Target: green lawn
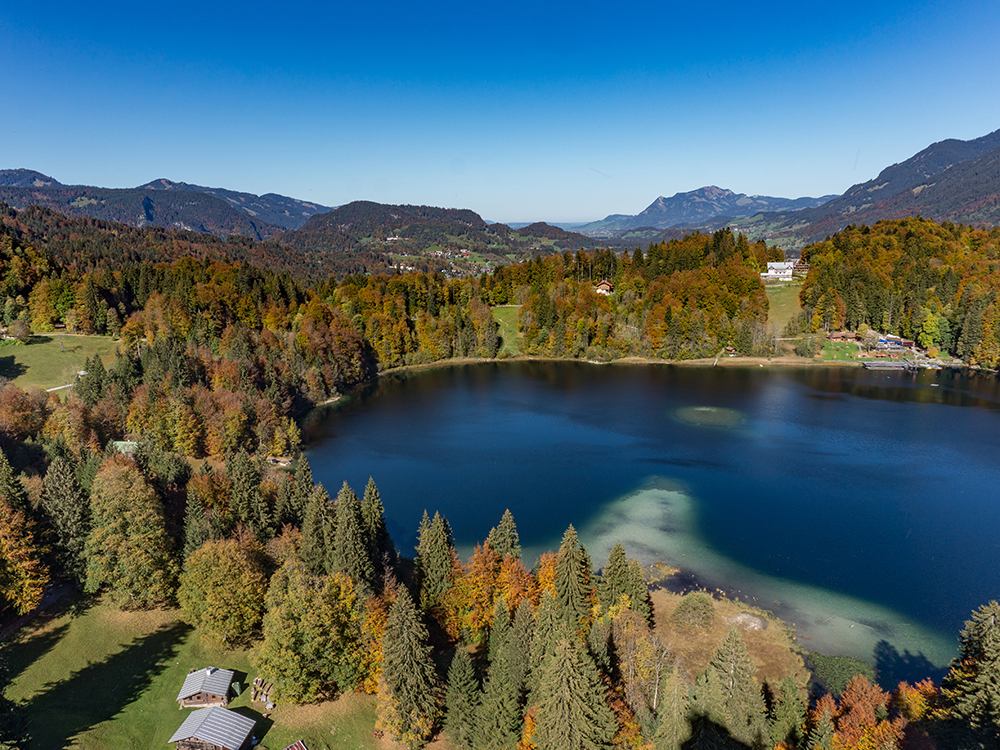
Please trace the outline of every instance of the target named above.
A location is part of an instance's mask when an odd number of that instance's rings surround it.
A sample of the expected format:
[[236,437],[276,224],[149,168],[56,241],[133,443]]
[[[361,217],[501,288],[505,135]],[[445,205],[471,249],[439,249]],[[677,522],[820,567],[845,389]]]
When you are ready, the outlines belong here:
[[109,337],[52,333],[34,336],[27,345],[3,344],[0,348],[0,376],[9,379],[22,388],[34,387],[45,390],[74,382],[75,373],[83,369],[85,361],[98,353],[106,365],[112,364],[119,344]]
[[503,343],[500,354],[514,356],[520,354],[520,347],[521,335],[517,329],[517,317],[520,307],[516,305],[507,305],[505,306],[497,306],[492,308],[494,317],[498,322]]
[[767,287],[766,291],[769,303],[769,312],[768,321],[779,334],[790,319],[796,315],[800,310],[798,295],[801,287],[801,280],[790,283],[784,283],[780,285]]
[[854,342],[832,341],[824,340],[821,356],[822,361],[837,362],[857,361],[857,357],[860,352],[858,345]]
[[[188,670],[211,665],[236,671],[236,680],[245,686],[254,676],[250,651],[226,649],[203,642],[199,635],[178,619],[178,611],[122,612],[109,604],[81,602],[66,606],[42,626],[33,627],[2,645],[13,678],[6,692],[8,697],[26,704],[33,747],[90,749],[123,748],[162,750],[187,714],[176,705],[176,695]],[[374,748],[375,697],[350,694],[337,701],[298,707],[280,705],[266,718],[254,709],[264,710],[260,704],[251,704],[247,690],[229,706],[257,720],[257,735],[268,749],[279,750],[301,738],[311,750],[327,748]]]

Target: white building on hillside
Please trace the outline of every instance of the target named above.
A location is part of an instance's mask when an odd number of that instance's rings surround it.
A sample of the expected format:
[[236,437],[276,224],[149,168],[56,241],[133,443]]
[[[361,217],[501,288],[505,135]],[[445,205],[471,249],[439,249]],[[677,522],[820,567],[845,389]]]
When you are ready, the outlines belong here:
[[768,262],[766,272],[761,273],[761,278],[765,280],[780,280],[791,281],[793,277],[793,272],[794,262]]

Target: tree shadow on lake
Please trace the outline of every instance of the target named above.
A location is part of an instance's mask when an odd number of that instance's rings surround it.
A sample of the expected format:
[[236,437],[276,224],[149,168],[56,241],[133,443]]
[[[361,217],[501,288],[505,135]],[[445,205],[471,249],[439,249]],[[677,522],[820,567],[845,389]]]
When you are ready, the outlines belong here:
[[885,640],[879,640],[876,645],[873,654],[880,686],[886,690],[893,690],[903,681],[914,683],[930,677],[938,684],[947,671],[947,667],[937,667],[921,653],[911,654],[908,650],[904,650],[902,654],[891,644]]
[[16,362],[14,355],[8,355],[6,356],[0,356],[0,378],[4,378],[8,380],[13,380],[27,372],[27,367],[20,363]]
[[48,683],[25,704],[29,717],[29,730],[33,738],[33,746],[48,748],[66,747],[79,734],[115,716],[144,692],[153,678],[176,653],[191,627],[180,622],[161,628],[133,642],[123,650],[101,661],[92,663],[58,681]]

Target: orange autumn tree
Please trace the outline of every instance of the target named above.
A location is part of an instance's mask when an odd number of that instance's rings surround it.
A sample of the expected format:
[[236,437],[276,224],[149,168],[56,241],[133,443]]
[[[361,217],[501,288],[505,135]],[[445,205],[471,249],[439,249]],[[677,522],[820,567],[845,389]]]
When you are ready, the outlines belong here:
[[473,555],[455,578],[454,586],[445,594],[443,604],[446,628],[452,638],[464,636],[469,643],[481,643],[492,624],[494,603],[494,589],[501,566],[499,556],[493,551],[488,543],[476,546]]

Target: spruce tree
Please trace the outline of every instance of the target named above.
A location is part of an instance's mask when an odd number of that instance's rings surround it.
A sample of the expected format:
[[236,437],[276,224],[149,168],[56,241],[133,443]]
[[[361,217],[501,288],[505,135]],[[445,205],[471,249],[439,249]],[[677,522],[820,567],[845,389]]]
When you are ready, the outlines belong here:
[[2,449],[0,449],[0,496],[13,510],[25,513],[29,518],[33,515],[28,498],[23,486],[14,471]]
[[184,529],[184,535],[183,558],[187,558],[213,537],[211,524],[208,518],[204,504],[196,492],[189,489],[186,506]]
[[517,687],[519,698],[522,704],[528,676],[531,670],[531,648],[535,626],[535,617],[529,599],[522,599],[515,611],[510,637],[511,655],[511,681]]
[[447,522],[437,511],[431,521],[425,526],[422,520],[415,564],[420,591],[420,606],[426,610],[439,606],[444,595],[452,585],[454,565],[456,557],[451,531]]
[[806,718],[806,704],[793,678],[789,674],[779,683],[778,692],[768,716],[768,726],[771,744],[776,745],[784,741],[788,745],[795,747],[803,739],[801,730]]
[[499,636],[495,645],[491,643],[490,665],[486,682],[483,691],[482,702],[477,712],[476,722],[475,743],[476,750],[513,750],[517,742],[522,721],[518,688],[515,684],[512,673],[512,657],[509,626],[503,635]]
[[946,721],[944,726],[949,744],[958,747],[984,747],[1000,745],[1000,603],[992,601],[974,611],[959,637],[959,655],[952,663],[950,670],[942,682],[943,706]]
[[555,581],[556,597],[560,616],[573,628],[586,629],[591,610],[591,563],[585,547],[579,542],[574,528],[571,524],[564,534],[560,548],[557,554]]
[[81,583],[86,579],[86,562],[84,554],[85,541],[90,529],[90,518],[89,499],[84,494],[76,478],[74,466],[66,458],[56,457],[51,462],[45,476],[43,500],[44,507],[57,533],[58,544],[65,569]]
[[286,473],[279,483],[274,512],[274,528],[281,529],[285,524],[301,527],[303,520],[305,504],[308,499],[308,494],[304,497],[299,494],[293,479]]
[[594,750],[609,748],[617,730],[615,718],[604,697],[605,691],[596,668],[585,651],[575,639],[561,639],[556,642],[554,652],[548,656],[542,666],[538,690],[537,713],[537,726],[533,742],[539,750]]
[[492,625],[489,636],[488,657],[491,663],[501,651],[506,648],[511,631],[511,625],[509,613],[502,599],[498,597],[494,602]]
[[691,735],[691,728],[688,716],[690,702],[687,687],[678,667],[674,667],[664,674],[660,684],[657,705],[657,726],[654,738],[654,750],[681,750]]
[[306,456],[304,454],[299,457],[294,475],[295,487],[300,505],[304,509],[314,489],[314,481],[310,465]]
[[445,700],[446,710],[444,729],[451,745],[461,750],[474,750],[474,732],[476,725],[477,709],[480,703],[481,690],[476,679],[474,666],[467,648],[459,644],[454,655],[448,674],[448,680]]
[[393,741],[400,742],[411,748],[421,747],[428,741],[439,714],[439,689],[432,659],[427,630],[407,590],[401,586],[389,611],[383,643],[382,681],[380,685],[378,708],[378,724],[386,730]]
[[246,451],[242,449],[229,457],[226,462],[226,471],[232,485],[230,504],[230,511],[236,522],[245,524],[258,539],[265,540],[273,536],[273,529],[271,525],[271,516],[264,498],[260,490],[261,474]]
[[301,557],[308,570],[315,575],[323,574],[332,568],[332,555],[335,526],[333,505],[323,485],[317,485],[308,499],[302,528]]
[[573,636],[573,631],[560,616],[557,601],[551,592],[543,591],[535,619],[535,625],[530,650],[530,658],[531,670],[528,675],[527,685],[530,703],[537,703],[537,693],[541,676],[541,665],[555,654],[557,642],[561,639],[567,639]]
[[341,572],[351,577],[363,599],[375,591],[375,576],[374,567],[369,557],[369,548],[367,532],[362,516],[360,501],[345,481],[338,495],[335,507],[335,527],[332,557],[332,572]]
[[513,516],[509,509],[506,509],[499,524],[490,531],[486,541],[490,546],[502,559],[511,556],[519,559],[521,555],[521,548],[519,542],[519,538]]
[[732,628],[714,655],[703,675],[699,677],[692,695],[694,712],[725,728],[735,740],[756,748],[762,743],[765,731],[765,708],[760,686],[755,679],[756,669],[737,630]]
[[374,481],[370,476],[361,504],[361,511],[369,543],[369,556],[375,568],[376,574],[380,581],[384,572],[383,568],[387,565],[392,569],[396,564],[396,553],[394,545],[386,526],[383,503]]
[[629,560],[621,543],[617,542],[610,552],[608,561],[603,570],[597,589],[598,599],[604,612],[609,611],[612,606],[616,605],[622,595],[628,595],[631,609],[639,613],[648,621],[651,616],[648,588],[638,563],[634,560]]

